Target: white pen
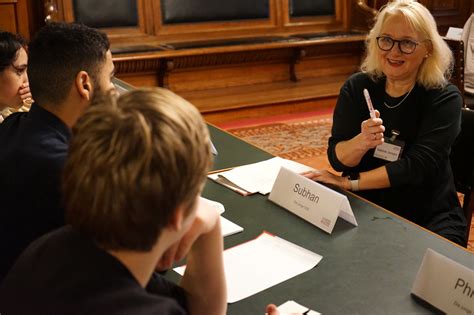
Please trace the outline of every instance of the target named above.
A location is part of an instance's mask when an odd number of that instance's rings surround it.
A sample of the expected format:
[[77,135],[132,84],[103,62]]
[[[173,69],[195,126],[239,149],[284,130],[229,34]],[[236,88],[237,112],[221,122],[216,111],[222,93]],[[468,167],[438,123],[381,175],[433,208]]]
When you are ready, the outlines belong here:
[[363,92],[367,105],[368,108],[370,113],[370,117],[373,119],[376,118],[375,111],[372,103],[371,100],[369,93],[367,89],[364,89]]

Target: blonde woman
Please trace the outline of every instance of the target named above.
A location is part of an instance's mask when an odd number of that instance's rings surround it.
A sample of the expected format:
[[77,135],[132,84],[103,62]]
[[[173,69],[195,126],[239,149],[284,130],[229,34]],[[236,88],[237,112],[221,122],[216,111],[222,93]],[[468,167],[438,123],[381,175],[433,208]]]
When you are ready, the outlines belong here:
[[7,32],[0,32],[0,123],[9,115],[14,112],[21,111],[28,111],[31,105],[32,100],[28,82],[27,71],[27,60],[26,43],[20,36]]
[[[353,191],[367,199],[457,243],[465,245],[466,222],[456,194],[449,159],[450,148],[460,130],[462,97],[458,89],[448,81],[452,63],[451,51],[439,34],[434,18],[422,4],[409,0],[392,1],[381,9],[366,42],[367,55],[361,67],[362,71],[349,78],[342,87],[334,113],[332,132],[329,142],[328,154],[330,162],[334,169],[342,172],[342,176],[336,176],[327,171],[323,171],[307,174],[311,179],[332,184]],[[369,111],[364,90],[368,91],[375,110]]]

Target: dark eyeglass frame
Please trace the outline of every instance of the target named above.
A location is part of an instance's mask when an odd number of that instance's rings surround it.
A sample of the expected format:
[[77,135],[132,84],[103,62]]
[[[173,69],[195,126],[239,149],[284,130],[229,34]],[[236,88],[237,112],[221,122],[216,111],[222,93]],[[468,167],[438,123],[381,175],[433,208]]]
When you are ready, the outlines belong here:
[[[398,44],[398,48],[401,53],[406,54],[413,54],[417,47],[417,46],[421,43],[416,41],[407,39],[400,40],[396,40],[388,36],[377,36],[376,39],[378,48],[383,51],[391,51],[396,43]],[[412,51],[411,52],[407,52],[402,49],[402,45],[400,44],[403,42],[409,42],[414,44],[414,47]],[[387,49],[382,48],[379,42],[380,40],[381,39],[388,39],[392,41],[392,45]]]

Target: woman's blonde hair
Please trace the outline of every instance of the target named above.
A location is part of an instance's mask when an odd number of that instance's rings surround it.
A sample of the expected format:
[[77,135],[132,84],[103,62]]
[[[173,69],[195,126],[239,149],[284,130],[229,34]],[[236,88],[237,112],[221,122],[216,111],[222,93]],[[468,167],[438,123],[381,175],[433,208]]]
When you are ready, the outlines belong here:
[[381,8],[377,16],[375,24],[369,33],[366,42],[366,50],[367,54],[361,66],[361,70],[369,75],[374,81],[384,76],[381,67],[381,59],[377,51],[378,49],[376,37],[380,36],[381,31],[384,24],[389,17],[397,15],[403,16],[412,28],[422,36],[425,40],[429,41],[431,50],[429,56],[425,59],[421,65],[417,75],[417,83],[429,89],[436,88],[440,88],[446,86],[451,75],[453,60],[452,53],[449,47],[437,31],[437,26],[435,21],[428,9],[418,2],[411,0],[396,0],[389,3]]
[[64,202],[66,213],[66,222],[104,248],[111,250],[124,250],[149,251],[156,242],[163,228],[167,226],[176,209],[182,205],[189,212],[202,189],[211,161],[210,140],[207,128],[198,110],[188,102],[169,90],[157,88],[135,90],[121,96],[117,99],[111,95],[97,99],[75,125],[69,153],[65,166],[62,185]]

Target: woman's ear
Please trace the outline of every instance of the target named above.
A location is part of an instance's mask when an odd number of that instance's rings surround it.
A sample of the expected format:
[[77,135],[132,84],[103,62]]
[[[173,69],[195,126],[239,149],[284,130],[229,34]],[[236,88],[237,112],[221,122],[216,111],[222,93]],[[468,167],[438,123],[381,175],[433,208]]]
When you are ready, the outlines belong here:
[[425,58],[427,58],[432,55],[433,50],[433,46],[431,41],[429,40],[428,39],[426,46],[427,54],[426,52]]
[[80,71],[76,76],[75,84],[78,94],[82,97],[80,98],[84,98],[88,101],[91,101],[93,89],[91,79],[89,75],[86,71]]

